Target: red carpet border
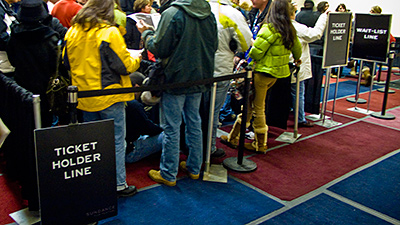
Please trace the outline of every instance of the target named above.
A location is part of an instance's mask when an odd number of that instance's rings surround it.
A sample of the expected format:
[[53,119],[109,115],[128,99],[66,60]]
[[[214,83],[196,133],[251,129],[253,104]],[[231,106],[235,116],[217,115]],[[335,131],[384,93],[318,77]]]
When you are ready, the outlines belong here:
[[266,155],[258,155],[248,158],[258,164],[258,169],[254,172],[246,174],[231,172],[232,175],[258,188],[283,200],[293,200],[351,171],[376,159],[392,151],[399,149],[400,145],[400,131],[394,130],[380,126],[364,122],[357,122],[357,123],[302,141],[268,152]]

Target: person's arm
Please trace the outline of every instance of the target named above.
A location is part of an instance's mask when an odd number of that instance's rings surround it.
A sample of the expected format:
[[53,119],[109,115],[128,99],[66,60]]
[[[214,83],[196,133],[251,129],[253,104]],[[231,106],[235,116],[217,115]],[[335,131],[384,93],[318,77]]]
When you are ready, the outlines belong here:
[[179,36],[183,32],[181,24],[183,23],[182,18],[178,14],[182,13],[175,7],[170,7],[162,13],[161,18],[156,31],[150,30],[141,20],[137,25],[138,29],[142,34],[142,39],[144,40],[146,49],[153,53],[157,58],[168,58],[173,52],[177,45],[180,38]]
[[295,62],[300,62],[297,64],[301,64],[301,61],[299,61],[302,54],[302,47],[300,41],[298,37],[296,37],[292,48],[291,50],[293,55],[293,57],[295,60]]
[[233,14],[232,18],[236,24],[234,28],[234,39],[239,43],[237,51],[239,52],[243,52],[250,48],[253,42],[252,35],[251,31],[245,19],[240,12]]
[[139,130],[135,131],[141,135],[146,135],[153,136],[158,134],[162,132],[163,130],[162,128],[149,119],[144,109],[142,104],[136,100],[132,100],[132,101],[127,102],[126,112],[127,122],[127,130],[130,129],[137,129]]
[[251,58],[255,60],[259,60],[265,55],[269,48],[276,40],[279,36],[271,33],[267,27],[263,27],[259,32],[257,37],[252,48],[251,49],[249,54]]
[[0,51],[5,51],[6,49],[7,43],[10,37],[10,36],[7,32],[8,27],[6,23],[4,21],[4,17],[6,16],[6,12],[0,6],[0,16],[2,16],[2,19],[0,19]]
[[109,43],[103,42],[100,47],[101,54],[103,54],[107,59],[112,70],[121,75],[128,75],[133,72],[137,70],[140,66],[141,56],[133,58],[128,51],[124,40],[117,27],[111,27],[112,31],[110,33]]
[[314,27],[307,27],[306,25],[298,23],[294,23],[294,25],[296,29],[298,37],[305,41],[306,43],[310,43],[320,39],[322,36],[324,32],[326,26],[327,20],[327,13],[326,15],[325,13],[320,15]]

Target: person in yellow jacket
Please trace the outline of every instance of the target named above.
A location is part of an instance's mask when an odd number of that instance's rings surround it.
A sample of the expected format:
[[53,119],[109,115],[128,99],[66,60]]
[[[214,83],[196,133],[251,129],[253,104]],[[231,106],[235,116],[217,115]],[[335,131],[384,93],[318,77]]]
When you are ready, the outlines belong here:
[[[114,24],[114,0],[89,0],[72,20],[72,26],[65,36],[65,47],[63,51],[63,57],[64,63],[71,72],[72,85],[77,86],[79,91],[100,90],[132,87],[130,79],[128,75],[138,69],[140,65],[141,56],[133,58],[127,50],[124,40],[119,30]],[[128,186],[126,181],[125,160],[125,148],[126,144],[125,139],[125,106],[124,102],[129,101],[134,99],[134,93],[124,93],[126,94],[108,95],[83,98],[78,99],[78,104],[77,108],[83,111],[83,119],[85,122],[105,119],[114,119],[115,133],[116,164],[117,178],[117,192],[119,197],[125,197],[134,195],[137,191],[135,186]]]

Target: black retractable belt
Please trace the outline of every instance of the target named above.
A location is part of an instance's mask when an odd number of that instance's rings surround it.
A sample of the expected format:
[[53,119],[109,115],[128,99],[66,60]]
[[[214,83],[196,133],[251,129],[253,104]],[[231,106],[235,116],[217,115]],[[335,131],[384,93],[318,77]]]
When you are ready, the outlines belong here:
[[218,77],[209,78],[201,80],[188,82],[180,83],[165,84],[161,86],[154,86],[138,87],[126,88],[112,89],[102,90],[80,91],[78,93],[78,98],[93,97],[98,96],[129,93],[136,92],[150,91],[161,90],[165,90],[179,88],[183,88],[192,87],[198,85],[213,84],[211,83],[218,82],[238,78],[242,78],[246,76],[246,72],[241,73],[229,75]]

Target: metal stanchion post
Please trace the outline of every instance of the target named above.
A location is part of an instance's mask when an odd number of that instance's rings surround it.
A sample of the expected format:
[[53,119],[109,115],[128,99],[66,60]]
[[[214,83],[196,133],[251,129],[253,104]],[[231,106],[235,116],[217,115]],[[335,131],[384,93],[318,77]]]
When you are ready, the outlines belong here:
[[325,82],[324,87],[324,91],[323,100],[321,105],[320,118],[322,121],[325,117],[325,108],[328,96],[328,92],[327,92],[329,88],[329,81],[331,72],[331,68],[327,68],[329,69],[326,69]]
[[372,75],[371,73],[372,78],[371,76],[372,81],[370,85],[369,98],[368,96],[367,112],[368,114],[373,112],[369,112],[371,99],[372,92],[374,81],[374,76],[376,72],[376,62],[374,62],[373,64]]
[[275,139],[277,141],[290,143],[294,143],[301,135],[302,134],[298,134],[298,126],[299,106],[299,102],[300,82],[298,78],[297,74],[299,70],[299,67],[295,66],[294,68],[294,72],[296,79],[296,95],[295,110],[294,129],[293,133],[289,132],[285,132]]
[[78,104],[77,98],[78,100],[78,90],[77,86],[68,86],[67,90],[68,94],[68,99],[67,99],[69,110],[70,120],[70,124],[76,124],[78,123],[77,116],[77,110],[76,108]]
[[[338,72],[336,80],[336,84],[334,92],[334,99],[333,103],[331,116],[330,120],[325,120],[326,115],[326,111],[327,99],[324,104],[325,104],[324,109],[325,110],[323,114],[323,120],[317,122],[314,124],[329,128],[335,126],[343,124],[338,122],[333,121],[335,107],[337,94],[338,91],[339,79],[341,72],[340,68],[338,68]],[[329,91],[329,87],[330,85],[328,80],[328,83],[327,94],[328,96]],[[330,72],[329,73],[327,76],[329,75],[329,79],[330,77]],[[330,68],[329,70],[330,71]]]
[[385,87],[385,91],[384,96],[382,109],[381,113],[376,112],[371,114],[371,116],[381,119],[391,120],[395,119],[395,116],[391,114],[386,114],[387,99],[388,97],[389,88],[390,78],[392,70],[393,62],[395,54],[394,50],[389,53],[389,65],[387,77]]
[[210,161],[212,145],[212,138],[213,126],[215,107],[216,94],[217,86],[217,82],[214,82],[212,87],[211,94],[210,103],[209,118],[208,131],[207,144],[207,148],[205,164],[205,170],[203,176],[203,180],[206,181],[211,181],[218,182],[227,183],[227,170],[221,165],[210,165]]
[[35,125],[35,128],[38,129],[42,128],[41,115],[40,99],[40,95],[33,95],[33,109]]
[[360,66],[358,80],[356,89],[356,93],[355,97],[356,98],[352,97],[345,99],[350,102],[355,103],[355,106],[354,108],[356,111],[357,107],[357,103],[360,104],[365,104],[366,102],[366,100],[364,99],[360,99],[359,96],[361,81],[362,73],[363,61],[360,61]]
[[299,135],[298,134],[298,125],[299,107],[299,96],[300,82],[298,77],[296,73],[296,94],[295,111],[295,122],[294,126],[293,139],[297,139]]
[[[379,92],[386,93],[387,90],[388,94],[394,94],[395,92],[395,91],[389,88],[390,89],[386,90],[386,86],[384,88],[380,88],[376,90]],[[388,72],[385,84],[386,85],[387,81],[391,82],[390,81],[391,74],[389,74],[389,70],[388,68]],[[390,48],[391,50],[392,48],[392,50],[396,48],[396,43],[391,43]],[[395,54],[395,53],[396,52],[392,53]],[[394,60],[394,55],[393,58]],[[390,52],[389,54],[391,54]]]
[[251,172],[257,169],[257,165],[253,161],[246,159],[243,158],[244,150],[245,135],[246,127],[246,122],[248,107],[250,85],[250,81],[252,76],[252,71],[248,69],[247,75],[245,78],[245,84],[244,99],[242,117],[242,121],[243,121],[241,125],[239,143],[238,157],[234,157],[228,158],[223,161],[223,165],[227,168],[237,172]]
[[378,80],[374,82],[375,84],[379,85],[383,85],[386,83],[380,80],[381,78],[382,67],[382,63],[379,63],[379,69],[377,79]]

